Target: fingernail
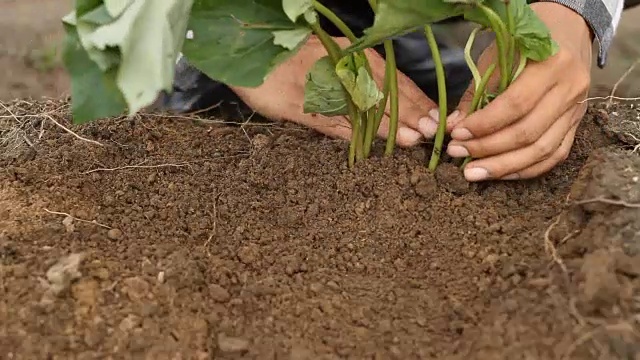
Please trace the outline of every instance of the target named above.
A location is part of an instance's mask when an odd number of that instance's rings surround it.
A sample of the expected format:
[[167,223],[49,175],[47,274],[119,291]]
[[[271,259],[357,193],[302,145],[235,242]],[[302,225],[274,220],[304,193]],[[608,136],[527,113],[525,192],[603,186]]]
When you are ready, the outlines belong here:
[[419,130],[425,138],[429,138],[429,139],[434,137],[437,131],[438,125],[438,123],[433,121],[430,117],[426,117],[428,118],[422,118],[419,120],[418,127]]
[[447,125],[450,126],[454,126],[465,116],[462,116],[462,113],[458,110],[456,110],[450,114],[447,118]]
[[428,112],[429,117],[430,117],[434,122],[439,123],[439,110],[437,109],[433,109]]
[[401,127],[403,128],[398,129],[397,138],[397,142],[403,145],[407,146],[411,146],[417,144],[423,135],[421,133],[414,130],[406,127]]
[[481,181],[485,180],[489,178],[489,174],[487,170],[483,168],[477,167],[473,168],[466,168],[464,171],[465,178],[470,182],[474,182]]
[[455,158],[459,158],[466,157],[470,155],[468,151],[465,147],[457,145],[449,145],[447,149],[447,153],[451,156]]
[[501,180],[518,180],[520,177],[521,176],[517,173],[513,173],[515,174],[512,174],[502,177]]
[[456,140],[462,141],[469,140],[473,138],[473,136],[470,132],[470,131],[464,128],[459,128],[461,129],[454,129],[451,134],[451,137]]

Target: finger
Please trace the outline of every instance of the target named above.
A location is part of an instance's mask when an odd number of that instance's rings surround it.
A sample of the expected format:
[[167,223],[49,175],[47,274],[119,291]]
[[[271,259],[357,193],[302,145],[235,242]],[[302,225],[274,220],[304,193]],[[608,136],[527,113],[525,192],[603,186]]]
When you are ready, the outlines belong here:
[[[401,147],[411,147],[416,145],[420,143],[423,139],[422,134],[408,127],[404,126],[399,126],[396,135],[396,144]],[[387,113],[382,118],[378,131],[377,135],[380,137],[385,139],[388,138],[390,126],[390,119]]]
[[481,138],[477,138],[467,141],[451,141],[447,150],[448,154],[453,157],[463,157],[472,156],[476,158],[483,158],[504,153],[529,146],[535,143],[569,108],[574,106],[581,94],[574,95],[567,99],[569,90],[564,87],[556,86],[548,92],[530,113],[526,114],[521,120],[496,132]]
[[542,161],[519,172],[505,176],[502,180],[522,180],[535,178],[548,172],[561,163],[565,161],[568,157],[575,141],[575,136],[579,123],[576,123],[569,131],[561,145],[552,156]]
[[493,179],[499,179],[511,174],[517,173],[538,163],[551,157],[561,145],[566,135],[574,124],[573,120],[574,110],[573,108],[560,117],[547,131],[538,141],[526,147],[509,152],[471,162],[464,168],[464,174],[467,180],[472,182]]
[[453,139],[463,141],[473,138],[479,138],[496,132],[518,121],[524,116],[529,113],[545,94],[557,84],[557,74],[550,69],[550,64],[544,63],[531,63],[508,88],[485,107],[466,117],[457,124],[451,133]]
[[[423,136],[430,138],[435,135],[434,124],[437,126],[439,116],[437,111],[438,105],[432,100],[408,77],[397,70],[398,94],[399,122],[409,128],[421,132]],[[386,69],[385,60],[376,53],[368,56],[372,70],[372,74],[379,88],[383,89]],[[390,101],[388,101],[385,107],[387,114],[390,113]]]
[[346,117],[341,116],[329,117],[317,114],[297,114],[294,116],[287,116],[282,119],[302,125],[313,129],[323,134],[333,138],[338,138],[346,140],[351,140],[352,128],[351,124]]

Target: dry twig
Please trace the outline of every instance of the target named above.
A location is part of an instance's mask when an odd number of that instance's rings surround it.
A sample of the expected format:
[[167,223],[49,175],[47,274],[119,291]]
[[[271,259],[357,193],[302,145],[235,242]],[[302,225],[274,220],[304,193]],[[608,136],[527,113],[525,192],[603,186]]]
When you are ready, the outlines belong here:
[[583,200],[574,202],[574,204],[579,205],[587,204],[592,203],[601,203],[613,205],[622,206],[628,208],[640,208],[640,203],[636,204],[634,203],[630,203],[622,200],[618,200],[610,199],[602,197],[598,197],[596,198]]
[[113,168],[99,168],[86,171],[81,174],[88,174],[96,172],[102,172],[100,171],[106,172],[122,170],[129,169],[149,169],[156,168],[171,167],[175,167],[179,168],[181,167],[190,166],[190,163],[185,162],[180,164],[172,164],[170,163],[154,165],[130,165]]
[[562,270],[567,280],[568,280],[568,270],[562,259],[558,256],[556,247],[553,243],[550,238],[550,234],[553,228],[559,224],[561,218],[559,215],[554,222],[549,226],[545,232],[544,237],[544,245],[545,251],[552,259]]
[[51,211],[45,208],[44,211],[51,214],[65,216],[71,218],[76,221],[77,221],[94,225],[108,229],[112,229],[112,227],[96,222],[98,221],[93,220],[91,221],[82,219],[75,217],[68,213],[63,212]]
[[613,97],[619,86],[628,76],[635,68],[639,63],[640,65],[640,59],[637,59],[625,72],[618,80],[614,85],[612,90],[610,94],[610,97],[607,104],[607,107],[611,106],[613,102]]
[[100,146],[104,146],[103,144],[97,141],[86,138],[79,135],[66,127],[57,121],[51,116],[47,114],[41,114],[48,119],[56,125],[68,133],[80,140]]

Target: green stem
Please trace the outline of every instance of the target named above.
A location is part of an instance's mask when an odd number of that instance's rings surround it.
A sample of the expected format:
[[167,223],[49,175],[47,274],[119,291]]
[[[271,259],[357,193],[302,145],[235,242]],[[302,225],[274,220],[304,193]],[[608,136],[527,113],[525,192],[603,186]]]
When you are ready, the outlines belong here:
[[433,150],[429,164],[429,170],[433,172],[435,171],[438,165],[446,132],[447,104],[446,79],[445,78],[444,68],[437,43],[431,26],[427,25],[425,28],[425,34],[432,52],[433,59],[435,64],[438,90],[439,100],[439,123],[435,137]]
[[362,130],[363,122],[363,116],[367,116],[362,112],[357,110],[356,114],[356,118],[354,122],[353,129],[354,136],[353,137],[355,140],[355,152],[356,160],[359,161],[364,159],[364,146],[363,148],[364,135]]
[[513,35],[515,32],[515,21],[513,11],[512,12],[511,0],[505,0],[505,4],[507,15],[507,36],[508,42],[507,67],[509,70],[509,79],[508,84],[512,83],[513,77],[512,72],[515,60],[515,39]]
[[[477,111],[480,106],[480,101],[484,98],[486,91],[487,85],[490,79],[496,68],[496,64],[491,64],[485,73],[482,77],[474,94],[470,108],[469,115]],[[471,156],[467,156],[461,166],[461,170],[473,159]]]
[[489,81],[492,75],[496,68],[496,64],[491,64],[490,66],[482,77],[472,100],[470,111],[468,115],[470,115],[474,112],[479,108],[480,101],[485,94],[486,89]]
[[[345,22],[344,22],[331,10],[316,0],[312,1],[315,10],[325,17],[345,35],[351,43],[355,42],[357,39],[355,35]],[[364,149],[362,149],[365,156],[369,154],[373,139],[369,141],[366,135],[374,125],[375,117],[375,111],[369,111],[363,114],[359,114],[359,118],[365,120],[360,127],[360,131],[364,131],[365,135],[360,137],[360,142],[364,141]],[[370,75],[374,76],[368,59],[364,51],[360,51],[359,54],[364,60],[365,68]],[[362,142],[357,146],[362,147]]]
[[314,0],[313,3],[315,10],[325,17],[343,33],[351,42],[356,42],[357,38],[350,28],[332,11],[328,8],[319,2]]
[[327,51],[328,54],[332,61],[334,66],[339,62],[342,57],[342,51],[339,46],[331,36],[322,29],[318,22],[314,24],[310,24],[312,30],[316,35]]
[[[325,48],[334,66],[338,63],[342,56],[342,51],[339,46],[331,36],[324,31],[318,23],[310,24],[312,29]],[[359,130],[359,121],[357,108],[350,97],[347,97],[348,114],[352,125],[352,140],[350,144],[348,161],[349,167],[353,167],[356,159],[357,138]]]
[[475,91],[477,92],[478,87],[481,80],[481,76],[477,67],[471,55],[471,51],[477,34],[481,28],[477,27],[470,34],[464,50],[464,56],[468,67],[473,75]]
[[370,110],[370,113],[372,113],[372,117],[369,118],[367,125],[367,130],[365,136],[365,156],[369,156],[375,137],[379,130],[380,125],[385,112],[387,101],[388,103],[390,89],[389,88],[388,74],[385,72],[385,78],[383,88],[383,99],[378,103],[378,107]]
[[527,57],[521,55],[520,56],[519,64],[514,74],[512,82],[515,81],[525,68],[527,64]]
[[509,83],[510,73],[508,66],[507,53],[508,49],[507,36],[508,35],[505,24],[493,10],[485,5],[479,5],[480,8],[488,18],[492,28],[496,35],[496,41],[498,49],[498,61],[500,69],[500,78],[499,93],[502,93],[507,87]]
[[385,75],[385,81],[383,91],[383,98],[379,104],[378,103],[378,108],[375,115],[375,125],[374,127],[376,135],[378,131],[386,110],[386,104],[388,103],[390,94],[390,90],[388,78],[388,75]]
[[[385,150],[385,155],[389,156],[393,154],[395,147],[398,127],[399,115],[399,94],[397,74],[397,69],[395,51],[391,40],[386,40],[384,43],[385,52],[388,69],[388,76],[386,81],[389,88],[390,104],[390,113],[389,130]],[[382,111],[384,112],[384,107]]]

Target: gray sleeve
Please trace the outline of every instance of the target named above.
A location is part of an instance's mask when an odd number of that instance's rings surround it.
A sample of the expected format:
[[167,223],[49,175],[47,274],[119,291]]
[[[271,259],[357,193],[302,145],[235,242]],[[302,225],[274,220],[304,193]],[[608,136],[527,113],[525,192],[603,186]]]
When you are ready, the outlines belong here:
[[624,0],[542,0],[561,4],[573,10],[582,16],[589,25],[594,33],[599,45],[598,60],[598,65],[601,69],[605,65],[608,52],[617,28],[619,24],[624,5]]

